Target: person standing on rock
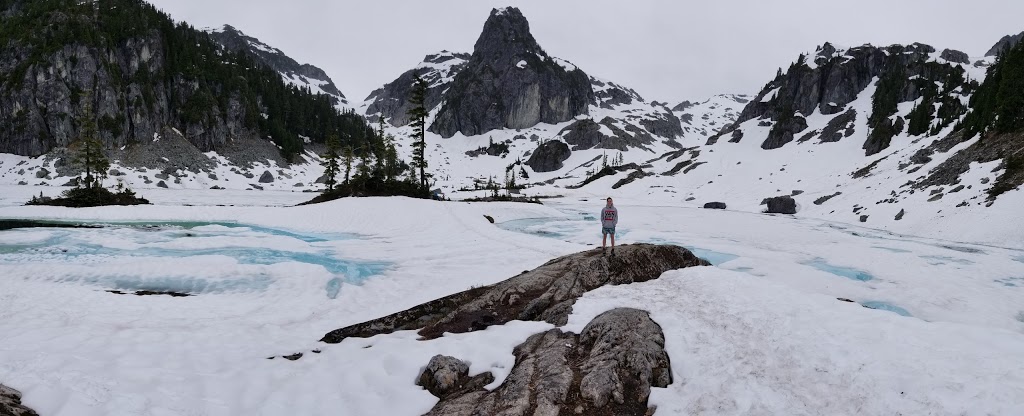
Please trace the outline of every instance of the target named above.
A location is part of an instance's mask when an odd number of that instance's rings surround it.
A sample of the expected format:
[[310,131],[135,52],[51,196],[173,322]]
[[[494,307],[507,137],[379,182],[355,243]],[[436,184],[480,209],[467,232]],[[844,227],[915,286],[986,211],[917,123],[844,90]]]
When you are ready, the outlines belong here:
[[602,211],[600,216],[602,225],[602,250],[604,251],[607,245],[607,241],[609,234],[611,237],[611,252],[614,256],[615,240],[615,229],[618,219],[618,213],[613,203],[613,200],[610,196],[606,201],[606,206]]

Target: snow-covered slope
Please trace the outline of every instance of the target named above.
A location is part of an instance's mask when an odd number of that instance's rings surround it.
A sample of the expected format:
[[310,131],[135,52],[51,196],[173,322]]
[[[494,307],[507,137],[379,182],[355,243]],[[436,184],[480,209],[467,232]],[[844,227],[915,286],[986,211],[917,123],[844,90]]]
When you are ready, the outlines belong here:
[[313,94],[324,94],[330,97],[332,101],[341,111],[349,108],[349,103],[347,99],[324,70],[309,64],[301,64],[289,57],[281,50],[266,44],[254,37],[248,35],[230,25],[225,25],[218,28],[208,28],[203,30],[215,41],[230,50],[243,52],[251,55],[280,73],[285,82],[300,88],[308,88]]

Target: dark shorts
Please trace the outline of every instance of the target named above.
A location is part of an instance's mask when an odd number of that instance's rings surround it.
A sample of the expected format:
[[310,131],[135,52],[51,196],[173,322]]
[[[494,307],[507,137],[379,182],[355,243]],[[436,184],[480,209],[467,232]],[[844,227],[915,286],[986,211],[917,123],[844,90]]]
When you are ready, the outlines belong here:
[[609,235],[609,234],[613,236],[615,235],[615,227],[602,227],[602,235]]

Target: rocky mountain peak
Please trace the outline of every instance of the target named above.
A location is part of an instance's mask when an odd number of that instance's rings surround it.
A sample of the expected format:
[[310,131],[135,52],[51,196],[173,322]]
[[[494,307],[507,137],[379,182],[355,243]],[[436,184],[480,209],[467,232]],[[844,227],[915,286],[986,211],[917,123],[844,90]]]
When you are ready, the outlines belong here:
[[570,63],[548,56],[530,32],[529,23],[518,8],[509,7],[492,11],[475,46],[473,54],[466,66],[454,79],[430,131],[445,137],[451,137],[458,133],[471,136],[502,128],[520,129],[529,128],[541,123],[555,124],[571,120],[577,116],[587,114],[590,103],[596,100],[589,76]]
[[1005,36],[998,41],[985,55],[986,57],[993,56],[997,56],[1001,52],[1006,49],[1012,48],[1014,46],[1022,40],[1024,40],[1024,32],[1014,35],[1009,35]]
[[531,33],[528,21],[518,8],[512,7],[493,9],[484,26],[483,30],[474,47],[474,55],[478,54],[490,57],[509,57],[529,53],[547,56]]

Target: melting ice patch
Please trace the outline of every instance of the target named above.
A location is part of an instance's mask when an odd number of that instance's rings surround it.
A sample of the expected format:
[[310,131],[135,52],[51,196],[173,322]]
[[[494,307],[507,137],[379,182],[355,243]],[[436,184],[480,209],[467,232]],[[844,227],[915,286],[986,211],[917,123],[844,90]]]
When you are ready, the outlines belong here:
[[878,301],[868,301],[866,302],[862,302],[861,305],[867,308],[886,311],[896,313],[902,316],[911,317],[913,316],[906,310],[900,307],[891,304],[886,302]]
[[[120,223],[97,229],[17,229],[0,232],[0,266],[16,266],[24,270],[32,265],[64,266],[66,272],[57,276],[25,276],[63,282],[78,282],[121,290],[146,290],[191,293],[213,293],[231,291],[262,291],[276,281],[257,266],[296,264],[288,267],[299,278],[303,277],[301,265],[318,267],[334,276],[327,283],[325,289],[329,298],[335,298],[344,283],[359,284],[389,268],[389,263],[345,260],[337,256],[330,243],[334,241],[357,238],[353,235],[318,235],[233,223],[195,223]],[[204,276],[196,276],[196,266],[210,264],[202,270]],[[310,278],[318,273],[308,268],[305,276]],[[152,263],[162,263],[160,270],[156,270]]]
[[874,276],[867,272],[852,268],[832,265],[824,260],[819,258],[804,264],[828,273],[853,280],[866,282],[874,279]]

